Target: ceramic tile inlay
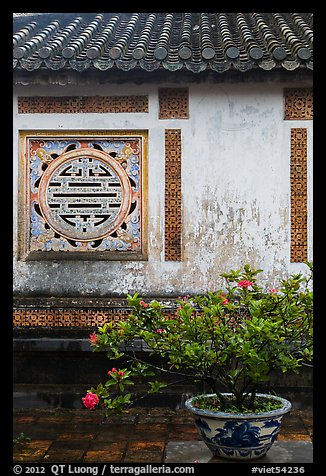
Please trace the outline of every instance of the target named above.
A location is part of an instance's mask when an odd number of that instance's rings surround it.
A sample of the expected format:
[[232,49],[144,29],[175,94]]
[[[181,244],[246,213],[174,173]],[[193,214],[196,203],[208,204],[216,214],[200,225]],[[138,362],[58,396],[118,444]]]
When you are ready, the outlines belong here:
[[159,88],[159,119],[185,119],[189,118],[189,97],[188,88]]
[[284,91],[284,118],[287,120],[313,120],[313,88],[285,88]]
[[290,171],[291,193],[291,262],[302,262],[308,259],[307,252],[307,164],[307,128],[291,128],[291,148]]
[[24,191],[20,206],[23,235],[23,257],[44,259],[45,255],[54,258],[76,256],[89,257],[93,255],[111,259],[139,258],[144,256],[144,188],[147,135],[145,131],[141,133],[108,133],[104,135],[71,133],[63,134],[21,133],[22,178]]
[[18,113],[22,114],[29,113],[115,113],[133,113],[137,112],[148,113],[148,96],[66,96],[28,96],[26,97],[18,97]]
[[165,260],[174,261],[181,261],[181,234],[182,230],[181,206],[181,129],[166,129],[165,132]]
[[127,319],[130,314],[131,310],[109,309],[102,310],[94,309],[54,309],[14,309],[13,314],[13,321],[14,327],[83,327],[95,327],[104,325],[106,322]]
[[[128,319],[132,311],[130,308],[107,308],[103,309],[73,308],[32,308],[17,308],[13,310],[13,325],[15,328],[26,327],[62,327],[69,328],[73,327],[86,328],[96,328],[102,326],[106,323],[114,321],[122,321]],[[174,315],[174,311],[167,309],[163,311],[165,315],[170,317]]]

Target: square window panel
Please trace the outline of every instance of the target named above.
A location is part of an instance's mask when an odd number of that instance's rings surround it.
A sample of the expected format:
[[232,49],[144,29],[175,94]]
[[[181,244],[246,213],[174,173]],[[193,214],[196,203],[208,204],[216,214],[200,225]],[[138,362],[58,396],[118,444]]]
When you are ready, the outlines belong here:
[[19,229],[20,259],[118,259],[147,259],[146,232],[147,150],[147,131],[20,131],[20,184]]

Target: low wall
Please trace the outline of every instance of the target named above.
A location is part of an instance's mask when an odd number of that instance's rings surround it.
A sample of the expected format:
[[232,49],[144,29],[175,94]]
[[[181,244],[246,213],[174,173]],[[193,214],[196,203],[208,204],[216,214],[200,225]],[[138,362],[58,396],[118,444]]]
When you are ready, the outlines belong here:
[[[34,331],[34,335],[26,336],[26,332],[15,331],[13,361],[14,375],[13,379],[14,387],[14,408],[82,408],[81,398],[91,386],[95,386],[106,378],[107,371],[117,364],[108,360],[104,352],[92,352],[87,338],[86,331],[75,330],[73,336],[63,337],[63,331],[51,332],[51,337],[45,330]],[[282,375],[278,373],[273,375],[270,385],[262,391],[271,391],[291,400],[294,408],[312,408],[313,371],[311,367],[303,367],[299,374]],[[200,387],[190,383],[175,386],[163,389],[161,393],[142,400],[139,404],[143,406],[165,406],[173,408],[182,406],[185,399],[191,394],[202,391]],[[142,386],[138,385],[133,390],[138,393],[142,393]],[[142,358],[149,359],[146,354],[142,352]],[[151,362],[156,363],[152,357]]]

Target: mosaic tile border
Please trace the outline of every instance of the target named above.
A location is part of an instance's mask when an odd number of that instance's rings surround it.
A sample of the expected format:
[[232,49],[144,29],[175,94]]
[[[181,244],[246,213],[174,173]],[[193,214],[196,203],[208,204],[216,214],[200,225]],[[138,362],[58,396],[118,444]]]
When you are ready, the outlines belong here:
[[[35,309],[17,308],[13,310],[13,324],[14,328],[32,328],[39,327],[44,328],[48,327],[53,328],[95,328],[99,326],[103,326],[106,322],[127,320],[132,311],[130,308],[92,309],[67,308]],[[164,312],[168,314],[175,313],[167,308]]]
[[149,113],[148,95],[136,96],[128,95],[130,96],[50,96],[42,96],[18,97],[18,114],[37,113],[90,113]]
[[290,258],[291,262],[302,262],[308,259],[307,244],[308,239],[307,222],[307,133],[307,128],[291,128],[291,146],[290,169],[291,204],[291,254]]
[[181,198],[181,129],[166,129],[165,132],[165,261],[181,261],[181,241],[182,233]]
[[127,319],[131,311],[118,309],[111,310],[77,309],[68,309],[64,308],[62,309],[14,309],[13,314],[13,323],[14,327],[95,327],[104,325],[105,322],[123,319]]

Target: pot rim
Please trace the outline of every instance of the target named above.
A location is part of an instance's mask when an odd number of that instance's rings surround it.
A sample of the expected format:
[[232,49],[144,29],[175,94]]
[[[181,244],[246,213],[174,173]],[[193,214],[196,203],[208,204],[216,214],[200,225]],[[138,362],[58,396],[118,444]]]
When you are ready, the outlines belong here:
[[[255,397],[262,397],[282,402],[283,404],[282,408],[277,409],[266,412],[248,413],[234,413],[218,411],[206,410],[198,408],[193,406],[192,403],[194,399],[200,396],[212,397],[217,395],[213,393],[211,394],[202,394],[194,396],[190,398],[185,401],[185,406],[188,410],[197,415],[207,417],[226,419],[241,419],[264,418],[281,416],[287,413],[291,410],[292,406],[291,402],[284,398],[279,396],[261,393],[257,393]],[[232,393],[222,393],[222,395],[232,395]]]

